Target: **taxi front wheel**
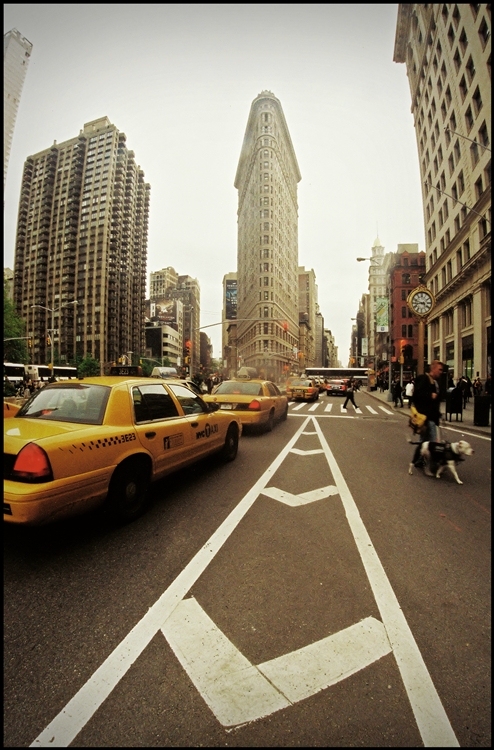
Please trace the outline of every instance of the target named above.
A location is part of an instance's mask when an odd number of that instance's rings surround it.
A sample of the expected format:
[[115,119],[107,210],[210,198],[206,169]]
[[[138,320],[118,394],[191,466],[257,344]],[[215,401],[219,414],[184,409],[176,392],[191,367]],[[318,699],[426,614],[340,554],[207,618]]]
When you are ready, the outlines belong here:
[[127,460],[116,469],[111,479],[108,496],[108,504],[111,515],[115,521],[123,523],[131,522],[142,514],[146,508],[148,503],[147,491],[149,486],[149,469],[143,461],[137,458]]

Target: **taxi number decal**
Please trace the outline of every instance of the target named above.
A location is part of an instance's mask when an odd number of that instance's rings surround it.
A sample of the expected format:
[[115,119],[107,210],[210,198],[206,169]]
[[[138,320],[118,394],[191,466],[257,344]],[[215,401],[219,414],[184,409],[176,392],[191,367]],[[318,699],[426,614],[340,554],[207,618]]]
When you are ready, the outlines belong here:
[[135,433],[129,433],[127,434],[122,434],[120,437],[121,442],[129,442],[137,439]]
[[212,433],[218,432],[218,426],[217,424],[211,425],[207,423],[204,430],[198,431],[196,433],[196,439],[204,438],[208,438]]
[[173,448],[178,447],[184,444],[184,438],[182,433],[178,434],[163,437],[163,444],[164,450],[172,449]]

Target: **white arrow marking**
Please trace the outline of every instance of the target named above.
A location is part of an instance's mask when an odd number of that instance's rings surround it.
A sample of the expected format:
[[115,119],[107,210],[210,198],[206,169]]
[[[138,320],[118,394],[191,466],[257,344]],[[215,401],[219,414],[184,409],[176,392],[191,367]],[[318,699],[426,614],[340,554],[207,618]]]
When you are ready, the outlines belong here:
[[371,617],[317,642],[257,666],[252,665],[206,614],[194,598],[181,601],[161,629],[176,656],[208,706],[223,726],[233,726],[260,719],[314,694],[344,679],[390,653],[391,649],[383,624]]
[[275,487],[269,487],[264,489],[261,493],[290,506],[295,507],[307,504],[338,494],[338,488],[335,486],[328,486],[296,495],[279,489]]
[[290,452],[299,455],[314,455],[319,453],[323,453],[322,449],[303,450],[301,449],[293,448]]

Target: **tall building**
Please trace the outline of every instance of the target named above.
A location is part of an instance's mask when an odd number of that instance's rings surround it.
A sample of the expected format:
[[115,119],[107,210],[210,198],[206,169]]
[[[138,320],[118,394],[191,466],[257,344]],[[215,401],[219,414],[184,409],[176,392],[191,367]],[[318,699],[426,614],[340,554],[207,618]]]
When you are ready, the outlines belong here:
[[144,319],[148,220],[150,189],[132,151],[127,148],[125,135],[104,117],[85,124],[78,136],[27,158],[24,166],[19,207],[14,266],[14,299],[18,313],[27,322],[27,334],[33,338],[33,362],[49,363],[50,353],[47,338],[50,330],[54,339],[55,361],[63,362],[90,355],[104,365],[129,352],[144,353]]
[[4,192],[12,141],[20,98],[33,45],[14,28],[4,35]]
[[[302,355],[298,357],[300,366],[311,367],[322,364],[317,361],[316,354],[318,332],[316,322],[316,315],[318,308],[318,290],[314,269],[306,270],[304,266],[298,266],[298,290],[299,312],[299,331],[303,325],[304,335],[304,347],[299,341],[299,349]],[[321,354],[322,340],[319,344],[319,357]]]
[[170,266],[166,267],[166,268],[150,273],[150,301],[160,301],[170,299],[167,295],[171,289],[176,288],[178,280],[178,273]]
[[293,354],[299,344],[298,285],[298,217],[297,184],[302,179],[281,104],[271,92],[264,91],[252,102],[234,184],[238,192],[238,241],[237,262],[238,284],[238,321],[236,343],[240,365],[256,367],[260,373],[278,381],[290,367]]
[[456,377],[466,374],[474,378],[478,372],[483,379],[491,372],[491,148],[491,4],[442,4],[399,4],[393,61],[405,64],[409,82],[421,175],[426,243],[426,284],[435,295],[436,303],[428,318],[428,359],[440,358]]
[[200,286],[198,280],[187,275],[179,275],[177,279],[177,283],[174,289],[169,290],[170,299],[176,299],[181,300],[183,307],[183,354],[182,361],[185,363],[186,373],[191,376],[200,372],[201,353],[200,330]]

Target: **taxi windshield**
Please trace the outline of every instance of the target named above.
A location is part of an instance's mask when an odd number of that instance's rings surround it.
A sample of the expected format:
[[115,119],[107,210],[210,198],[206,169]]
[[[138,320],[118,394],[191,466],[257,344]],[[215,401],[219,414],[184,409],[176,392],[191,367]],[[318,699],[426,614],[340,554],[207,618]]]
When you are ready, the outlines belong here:
[[296,379],[298,380],[294,380],[291,382],[291,386],[298,386],[311,387],[312,385],[312,381],[304,379]]
[[16,414],[15,419],[24,417],[47,420],[87,424],[102,424],[106,406],[110,392],[110,387],[98,385],[75,383],[61,386],[53,385],[46,385],[35,393],[21,408]]

